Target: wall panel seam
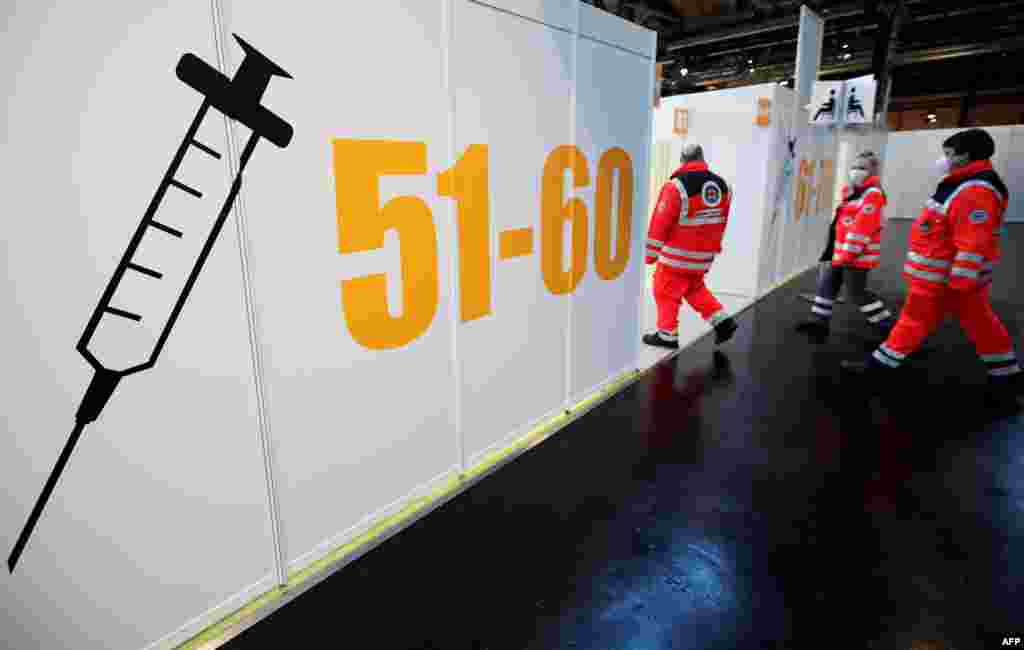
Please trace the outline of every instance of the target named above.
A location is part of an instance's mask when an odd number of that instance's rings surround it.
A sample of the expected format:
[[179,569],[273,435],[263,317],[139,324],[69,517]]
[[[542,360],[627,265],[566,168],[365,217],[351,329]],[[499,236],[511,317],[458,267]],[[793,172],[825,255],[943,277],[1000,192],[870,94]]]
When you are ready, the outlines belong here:
[[[459,308],[459,257],[462,251],[452,250],[449,256],[449,284],[450,288],[449,313],[451,332],[451,358],[454,388],[453,397],[453,414],[458,462],[458,473],[461,477],[466,472],[466,455],[462,415],[462,375],[458,350]],[[450,165],[456,165],[457,151],[456,130],[457,126],[456,105],[456,88],[453,65],[455,30],[455,0],[441,0],[442,20],[442,64],[447,103],[446,109],[447,123],[447,157]],[[458,229],[457,206],[455,200],[448,200],[446,214],[449,229]],[[449,239],[453,248],[457,248],[458,235]],[[493,273],[493,264],[487,273]],[[493,236],[489,236],[489,241],[493,240]]]
[[569,34],[575,34],[574,28],[549,23],[537,18],[519,13],[515,11],[488,3],[482,0],[466,0],[467,2],[527,21]]
[[[576,2],[572,29],[571,52],[571,76],[569,106],[569,118],[570,144],[574,152],[578,150],[577,123],[577,104],[579,68],[579,30],[581,10],[581,2]],[[574,291],[570,291],[565,296],[567,308],[567,327],[565,339],[566,348],[565,357],[565,371],[564,375],[565,387],[563,407],[567,413],[572,404],[573,370],[574,355],[573,350],[573,297]],[[578,191],[574,181],[572,193],[573,199],[577,198]],[[564,222],[560,225],[564,232],[565,226]],[[573,172],[574,179],[576,171],[574,167]],[[575,252],[571,257],[575,261]],[[585,159],[590,158],[585,153]],[[588,224],[588,239],[590,229]],[[584,268],[584,277],[587,272]]]
[[648,229],[648,216],[647,212],[651,205],[652,195],[652,158],[655,114],[654,107],[654,94],[657,90],[656,77],[656,36],[652,34],[651,55],[648,64],[647,126],[645,132],[644,155],[644,163],[649,182],[642,184],[640,207],[643,231],[634,246],[640,251],[636,259],[641,266],[641,283],[638,302],[638,323],[639,335],[634,346],[635,354],[633,365],[639,370],[643,353],[642,337],[646,318],[647,271],[645,259],[646,255],[646,233]]
[[[271,434],[266,400],[265,383],[253,282],[249,261],[249,240],[246,223],[245,197],[247,193],[244,181],[233,206],[240,265],[254,385],[256,390],[257,420],[257,431],[264,471],[267,511],[270,522],[274,575],[278,585],[284,585],[288,582],[283,559],[282,530],[278,503],[271,440]],[[225,35],[224,12],[220,0],[211,0],[214,39],[218,65],[223,73],[227,75],[230,60]],[[229,171],[233,177],[238,165],[238,154],[235,128],[231,120],[225,116],[224,121]]]

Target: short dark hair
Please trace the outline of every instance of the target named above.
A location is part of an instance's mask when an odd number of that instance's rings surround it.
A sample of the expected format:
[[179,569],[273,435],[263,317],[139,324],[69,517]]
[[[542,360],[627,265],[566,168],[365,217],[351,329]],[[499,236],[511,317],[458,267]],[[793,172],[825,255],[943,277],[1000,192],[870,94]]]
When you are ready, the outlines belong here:
[[683,146],[681,157],[681,162],[704,161],[704,152],[700,144],[691,143]]
[[975,128],[959,132],[946,139],[943,143],[943,148],[950,148],[957,154],[967,154],[971,161],[989,160],[995,153],[995,142],[988,132],[982,129]]
[[860,153],[855,157],[857,159],[865,161],[871,169],[873,174],[877,175],[880,169],[880,161],[877,155],[871,149]]

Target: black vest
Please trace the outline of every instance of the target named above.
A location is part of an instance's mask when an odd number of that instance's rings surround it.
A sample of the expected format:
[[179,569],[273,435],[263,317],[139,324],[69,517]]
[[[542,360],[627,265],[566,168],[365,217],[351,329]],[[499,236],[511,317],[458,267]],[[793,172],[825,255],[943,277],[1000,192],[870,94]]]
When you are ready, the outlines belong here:
[[858,189],[854,189],[847,197],[844,202],[855,201],[860,199],[864,195],[867,190],[872,189],[876,189],[882,192],[883,197],[886,196],[884,190],[879,186],[863,186]]
[[941,181],[931,199],[940,204],[944,204],[961,185],[971,181],[983,181],[989,183],[1001,193],[1003,199],[1009,201],[1009,194],[1006,186],[998,174],[993,170],[985,170],[968,177],[956,179],[948,179]]
[[709,171],[686,171],[674,173],[670,178],[677,179],[682,183],[688,197],[701,196],[703,190],[706,184],[710,181],[717,185],[723,200],[729,196],[729,188],[726,182],[719,176]]

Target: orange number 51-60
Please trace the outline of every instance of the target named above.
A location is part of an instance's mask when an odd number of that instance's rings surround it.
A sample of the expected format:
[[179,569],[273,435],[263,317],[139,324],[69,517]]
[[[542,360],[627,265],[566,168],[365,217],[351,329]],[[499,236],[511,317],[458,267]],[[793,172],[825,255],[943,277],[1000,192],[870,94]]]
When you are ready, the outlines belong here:
[[[354,340],[366,348],[379,350],[403,347],[422,335],[433,321],[439,305],[437,234],[431,211],[422,199],[403,195],[380,207],[379,178],[389,175],[422,175],[427,173],[427,144],[414,142],[336,139],[333,144],[339,253],[350,254],[383,248],[386,231],[395,228],[399,237],[404,310],[401,316],[393,317],[388,313],[386,277],[382,272],[341,282],[342,313]],[[489,172],[489,151],[486,145],[470,145],[454,166],[438,175],[438,195],[456,200],[458,241],[460,320],[467,323],[492,313]],[[588,249],[587,207],[579,197],[565,201],[565,170],[572,170],[574,187],[583,188],[591,183],[586,157],[574,146],[559,146],[549,154],[543,168],[540,200],[541,274],[548,291],[559,296],[574,291],[584,276]],[[632,161],[626,150],[616,147],[605,152],[599,161],[595,196],[595,271],[606,282],[618,278],[628,266],[631,246],[634,179]],[[571,269],[563,269],[563,226],[566,220],[572,222]],[[616,177],[619,183],[613,253],[612,199]],[[520,238],[515,240],[517,250],[531,250]]]

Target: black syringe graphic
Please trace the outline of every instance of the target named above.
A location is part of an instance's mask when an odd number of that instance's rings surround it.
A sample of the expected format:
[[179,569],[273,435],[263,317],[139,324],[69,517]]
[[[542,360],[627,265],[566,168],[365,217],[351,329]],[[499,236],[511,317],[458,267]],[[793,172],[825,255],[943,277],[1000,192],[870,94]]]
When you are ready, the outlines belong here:
[[[123,377],[151,368],[155,363],[231,210],[242,184],[242,174],[260,138],[265,138],[280,148],[288,147],[293,134],[292,126],[259,104],[272,76],[292,77],[240,37],[233,35],[246,54],[233,78],[229,78],[190,53],[182,56],[176,68],[176,77],[205,97],[99,302],[85,328],[76,348],[94,369],[94,374],[76,414],[76,423],[8,559],[8,569],[12,573],[86,425],[96,420]],[[172,187],[198,198],[203,194],[174,177],[191,147],[218,159],[222,155],[196,139],[197,132],[211,107],[251,129],[251,134],[241,154],[237,171],[227,196],[210,228],[208,236],[147,357],[128,364],[106,362],[90,349],[92,338],[105,319],[124,319],[140,323],[144,316],[111,306],[111,300],[126,272],[133,271],[157,280],[165,279],[163,273],[136,262],[133,258],[144,237],[155,230],[162,236],[180,239],[185,235],[182,231],[156,220],[155,216],[166,193]],[[147,320],[159,318],[162,314],[146,315]]]

